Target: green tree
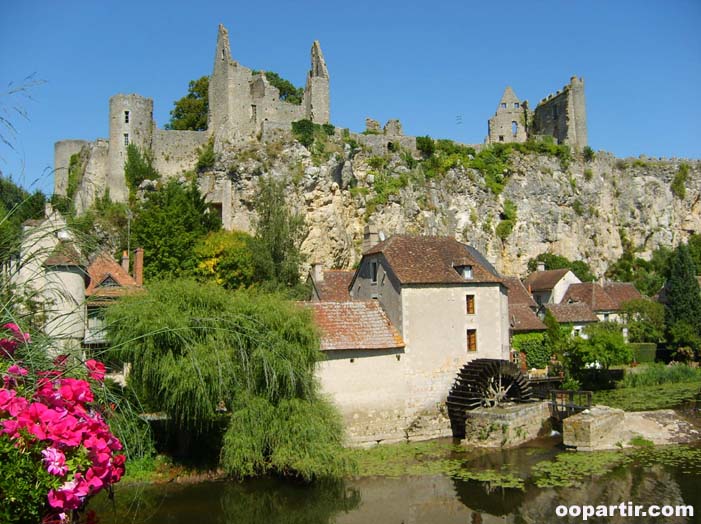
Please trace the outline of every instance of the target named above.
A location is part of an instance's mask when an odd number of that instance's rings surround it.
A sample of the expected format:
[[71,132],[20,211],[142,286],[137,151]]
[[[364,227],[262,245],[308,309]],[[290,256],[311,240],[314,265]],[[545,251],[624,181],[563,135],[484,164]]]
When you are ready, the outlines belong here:
[[157,180],[161,176],[153,166],[151,155],[147,152],[142,153],[135,144],[131,143],[127,147],[127,158],[124,166],[125,178],[130,191],[133,193],[144,180]]
[[0,261],[4,261],[9,257],[19,252],[21,236],[22,223],[28,219],[37,219],[43,217],[46,198],[44,194],[37,190],[33,193],[28,192],[16,184],[9,178],[0,175]]
[[536,271],[538,262],[544,262],[547,270],[560,269],[569,269],[583,282],[588,282],[596,280],[596,278],[588,264],[583,261],[572,261],[563,256],[547,253],[542,253],[528,261],[528,270],[531,272]]
[[194,250],[196,263],[195,273],[198,279],[212,281],[228,289],[237,289],[251,286],[257,280],[252,252],[253,244],[253,236],[241,231],[228,231],[222,230],[210,233],[205,237],[199,240]]
[[193,248],[197,241],[211,231],[219,229],[220,221],[216,214],[210,211],[194,182],[188,185],[182,185],[176,180],[171,180],[154,191],[147,193],[145,200],[137,206],[135,219],[132,224],[133,245],[138,245],[144,248],[144,276],[149,279],[172,277],[191,273],[197,267]]
[[669,327],[680,321],[693,325],[697,325],[701,318],[701,296],[694,263],[687,245],[681,243],[674,251],[669,263],[669,277],[665,286],[666,298],[666,304],[665,317],[667,326]]
[[189,81],[188,94],[174,103],[174,107],[171,111],[171,120],[165,127],[166,129],[177,130],[188,130],[201,131],[207,129],[209,76],[204,76],[196,80]]
[[660,303],[647,299],[636,299],[624,302],[621,306],[621,313],[625,324],[628,330],[628,340],[633,343],[648,342],[658,343],[664,341],[664,331],[665,327],[664,318],[665,315],[664,308]]
[[259,185],[253,204],[258,216],[254,223],[255,229],[254,259],[259,277],[287,288],[298,288],[300,284],[300,266],[303,261],[303,256],[300,249],[307,232],[303,216],[293,211],[285,201],[286,181],[267,176],[259,178]]
[[596,366],[606,369],[613,365],[620,364],[627,364],[633,359],[632,351],[625,341],[619,324],[610,322],[601,322],[588,325],[584,330],[584,335],[588,338],[574,337],[568,350],[566,359],[569,370],[575,376],[584,370],[587,365]]
[[346,461],[342,452],[343,432],[340,419],[334,408],[318,394],[314,371],[316,364],[322,357],[310,312],[278,296],[227,291],[216,285],[184,280],[174,280],[150,284],[148,294],[127,297],[107,310],[107,319],[110,341],[124,360],[133,363],[129,381],[147,400],[167,413],[175,428],[198,437],[198,443],[226,432],[219,455],[224,469],[234,476],[243,477],[271,473],[308,479],[340,475],[346,472]]

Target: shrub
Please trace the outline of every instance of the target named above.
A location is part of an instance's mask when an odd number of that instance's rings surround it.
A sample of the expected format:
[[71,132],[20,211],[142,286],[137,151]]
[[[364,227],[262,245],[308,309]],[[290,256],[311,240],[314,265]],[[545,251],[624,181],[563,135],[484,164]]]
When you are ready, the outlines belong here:
[[671,183],[671,190],[674,196],[682,200],[686,197],[686,183],[688,179],[689,169],[689,165],[684,163],[680,165],[680,166]]
[[586,181],[591,181],[593,177],[593,171],[589,168],[588,168],[584,170],[584,177]]
[[635,343],[628,343],[633,352],[633,357],[635,362],[642,363],[654,363],[657,349],[657,344],[653,343],[645,342],[639,342]]
[[314,143],[314,124],[311,120],[303,119],[298,121],[292,122],[292,132],[294,137],[303,145],[308,148]]
[[427,158],[431,157],[434,153],[436,148],[434,140],[428,136],[420,136],[416,138],[416,146],[418,150],[423,156]]
[[701,368],[693,368],[683,364],[668,365],[651,363],[645,366],[626,373],[622,384],[626,387],[639,387],[657,385],[667,383],[674,383],[696,381],[701,380]]
[[196,166],[197,171],[201,173],[202,172],[207,170],[213,168],[216,160],[216,156],[214,150],[214,142],[211,138],[204,147],[200,150]]
[[595,153],[593,149],[589,146],[585,146],[583,149],[583,157],[586,163],[587,162],[591,162],[595,157]]
[[545,335],[542,333],[527,333],[523,334],[515,334],[512,338],[512,347],[521,352],[525,353],[526,357],[526,364],[529,369],[533,368],[540,369],[544,368],[549,365],[551,357],[551,353],[545,342]]

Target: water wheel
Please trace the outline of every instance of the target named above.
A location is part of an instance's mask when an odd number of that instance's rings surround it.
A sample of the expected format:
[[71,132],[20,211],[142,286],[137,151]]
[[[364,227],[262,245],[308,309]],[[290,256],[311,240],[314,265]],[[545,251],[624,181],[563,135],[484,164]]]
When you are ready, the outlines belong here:
[[527,378],[523,376],[515,364],[506,360],[490,359],[476,359],[464,365],[458,374],[448,396],[447,405],[454,437],[465,437],[465,411],[481,407],[495,407],[505,402],[524,402],[530,400],[532,395],[531,389]]

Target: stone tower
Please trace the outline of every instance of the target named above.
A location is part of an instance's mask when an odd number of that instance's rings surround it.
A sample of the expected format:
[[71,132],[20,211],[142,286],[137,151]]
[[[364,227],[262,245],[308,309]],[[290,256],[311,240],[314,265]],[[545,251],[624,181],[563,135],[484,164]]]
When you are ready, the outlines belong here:
[[329,86],[329,76],[327,68],[320,45],[319,41],[314,41],[311,51],[311,68],[308,74],[304,95],[304,103],[306,113],[309,119],[316,123],[320,124],[329,123],[330,119]]
[[527,121],[527,104],[520,101],[510,86],[507,86],[502,96],[494,116],[488,122],[488,135],[486,141],[487,143],[512,142],[525,142],[527,138],[527,130],[525,124]]
[[535,109],[534,118],[534,132],[539,135],[550,135],[559,143],[567,144],[577,149],[581,149],[588,145],[585,101],[584,90],[584,79],[573,76],[570,80],[570,84],[566,85],[563,89],[543,99]]
[[134,144],[143,152],[151,152],[153,133],[153,100],[136,94],[119,94],[110,98],[109,121],[109,147],[107,165],[106,187],[110,189],[110,196],[113,201],[120,202],[126,201],[128,197],[128,191],[124,175],[124,166],[127,156],[127,145]]

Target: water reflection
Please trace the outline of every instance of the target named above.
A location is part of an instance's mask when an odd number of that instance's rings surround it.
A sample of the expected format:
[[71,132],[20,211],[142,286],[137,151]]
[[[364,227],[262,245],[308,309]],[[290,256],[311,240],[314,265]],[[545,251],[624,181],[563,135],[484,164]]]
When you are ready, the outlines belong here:
[[[103,524],[125,524],[131,522],[149,524],[187,524],[202,522],[218,524],[248,523],[315,524],[365,524],[370,523],[393,524],[423,523],[438,524],[513,524],[582,522],[580,518],[570,520],[555,516],[555,508],[560,505],[616,505],[629,501],[637,504],[692,505],[701,513],[701,476],[685,471],[685,466],[671,467],[657,464],[644,467],[629,465],[620,467],[604,477],[586,480],[575,488],[539,488],[527,481],[525,490],[499,488],[486,482],[457,480],[444,475],[391,478],[382,477],[351,479],[338,483],[309,486],[295,485],[271,479],[245,482],[207,482],[198,484],[137,487],[118,486],[114,503],[102,498],[93,505]],[[516,469],[527,479],[529,467],[540,461],[550,459],[557,450],[545,447],[488,453],[471,460],[469,468],[499,469],[504,466]],[[661,522],[675,524],[701,522],[701,517],[644,519],[617,516],[604,519],[591,519],[586,522],[613,524],[636,522]]]

